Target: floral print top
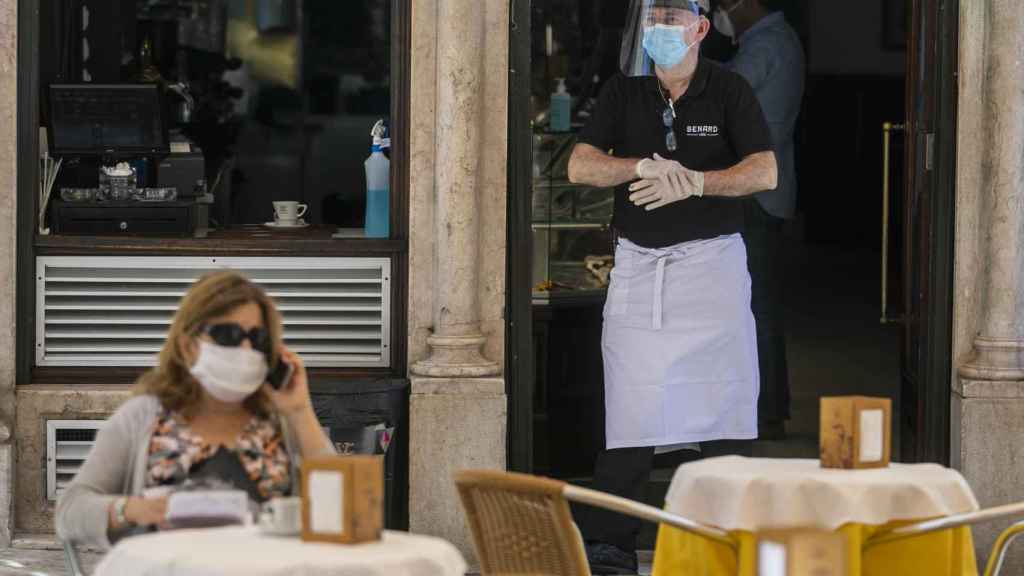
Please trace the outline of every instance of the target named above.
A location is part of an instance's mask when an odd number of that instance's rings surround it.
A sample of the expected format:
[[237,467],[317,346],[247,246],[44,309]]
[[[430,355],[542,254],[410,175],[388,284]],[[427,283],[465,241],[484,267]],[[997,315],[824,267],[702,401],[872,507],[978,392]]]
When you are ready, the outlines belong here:
[[170,411],[164,410],[157,419],[149,444],[146,481],[146,487],[165,486],[178,486],[186,483],[192,471],[224,449],[237,457],[248,478],[255,486],[262,502],[273,497],[288,495],[291,487],[290,462],[281,430],[271,419],[253,417],[239,435],[233,448],[228,448],[206,442],[186,425],[179,422]]

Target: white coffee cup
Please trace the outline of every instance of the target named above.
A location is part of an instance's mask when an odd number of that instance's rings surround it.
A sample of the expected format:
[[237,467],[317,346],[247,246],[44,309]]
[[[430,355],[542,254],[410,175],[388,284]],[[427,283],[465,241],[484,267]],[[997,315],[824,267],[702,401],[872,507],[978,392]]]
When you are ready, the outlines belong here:
[[275,214],[275,222],[284,225],[293,225],[297,224],[298,220],[304,216],[308,210],[308,206],[295,201],[278,201],[273,203]]
[[302,501],[300,497],[280,497],[271,499],[263,505],[260,517],[260,525],[262,529],[275,534],[288,535],[298,534],[302,528]]

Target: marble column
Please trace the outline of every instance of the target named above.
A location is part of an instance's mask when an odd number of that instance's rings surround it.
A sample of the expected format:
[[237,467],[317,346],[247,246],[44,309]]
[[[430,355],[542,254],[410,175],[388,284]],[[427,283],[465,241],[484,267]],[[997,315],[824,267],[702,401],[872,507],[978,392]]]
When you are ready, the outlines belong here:
[[1024,27],[1024,4],[1018,0],[991,0],[988,24],[985,109],[985,131],[987,138],[986,179],[983,190],[989,213],[988,231],[986,304],[980,333],[974,340],[975,356],[959,370],[965,378],[992,381],[1024,381]]
[[506,199],[509,0],[414,0],[412,72],[412,163],[410,189],[410,358],[411,362],[409,524],[412,532],[436,535],[453,542],[473,564],[473,544],[453,482],[455,472],[472,468],[505,469],[507,404],[502,374]]
[[[953,347],[957,360],[951,403],[951,462],[962,472],[984,508],[1024,500],[1024,405],[1024,28],[1024,4],[1016,0],[960,0],[958,148],[956,228],[955,331]],[[1012,522],[1008,520],[979,525],[973,529],[977,556],[983,564],[998,533]],[[1003,572],[1016,574],[1024,573],[1024,552],[1012,548]]]
[[17,190],[17,2],[13,0],[0,1],[0,548],[9,546],[12,535],[13,516],[12,505],[14,488],[11,431],[15,419],[16,349],[16,224]]
[[433,312],[434,330],[427,340],[430,350],[429,357],[414,364],[411,371],[417,375],[435,377],[483,377],[500,374],[500,365],[483,357],[481,350],[486,340],[481,331],[479,297],[480,219],[478,215],[482,181],[482,168],[487,159],[481,154],[485,124],[484,111],[485,39],[485,12],[479,0],[437,0],[437,86],[435,202],[435,300]]

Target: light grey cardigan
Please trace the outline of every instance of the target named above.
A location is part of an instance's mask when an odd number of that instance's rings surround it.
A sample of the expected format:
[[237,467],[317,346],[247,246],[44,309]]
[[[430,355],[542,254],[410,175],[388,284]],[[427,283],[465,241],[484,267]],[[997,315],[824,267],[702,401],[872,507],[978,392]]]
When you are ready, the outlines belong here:
[[[155,396],[144,395],[131,398],[118,409],[98,432],[94,446],[72,482],[59,499],[56,512],[56,532],[61,540],[78,544],[109,548],[112,542],[108,539],[109,509],[112,502],[122,496],[141,496],[144,492],[148,449],[153,427],[161,411],[161,404]],[[298,487],[297,472],[301,454],[294,440],[294,433],[281,422],[287,450],[292,460],[292,488]]]

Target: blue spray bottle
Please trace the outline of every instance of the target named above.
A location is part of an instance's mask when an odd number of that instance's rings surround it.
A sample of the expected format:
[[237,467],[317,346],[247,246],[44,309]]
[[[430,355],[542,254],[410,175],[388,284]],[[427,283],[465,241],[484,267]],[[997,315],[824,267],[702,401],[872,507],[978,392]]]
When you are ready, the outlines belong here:
[[367,189],[367,196],[365,226],[366,238],[389,238],[390,162],[383,152],[386,142],[386,130],[383,120],[379,120],[374,126],[371,132],[373,140],[372,152],[365,162]]
[[572,97],[567,91],[565,79],[559,78],[557,88],[555,93],[551,95],[550,108],[550,132],[567,132],[571,130],[572,107]]

